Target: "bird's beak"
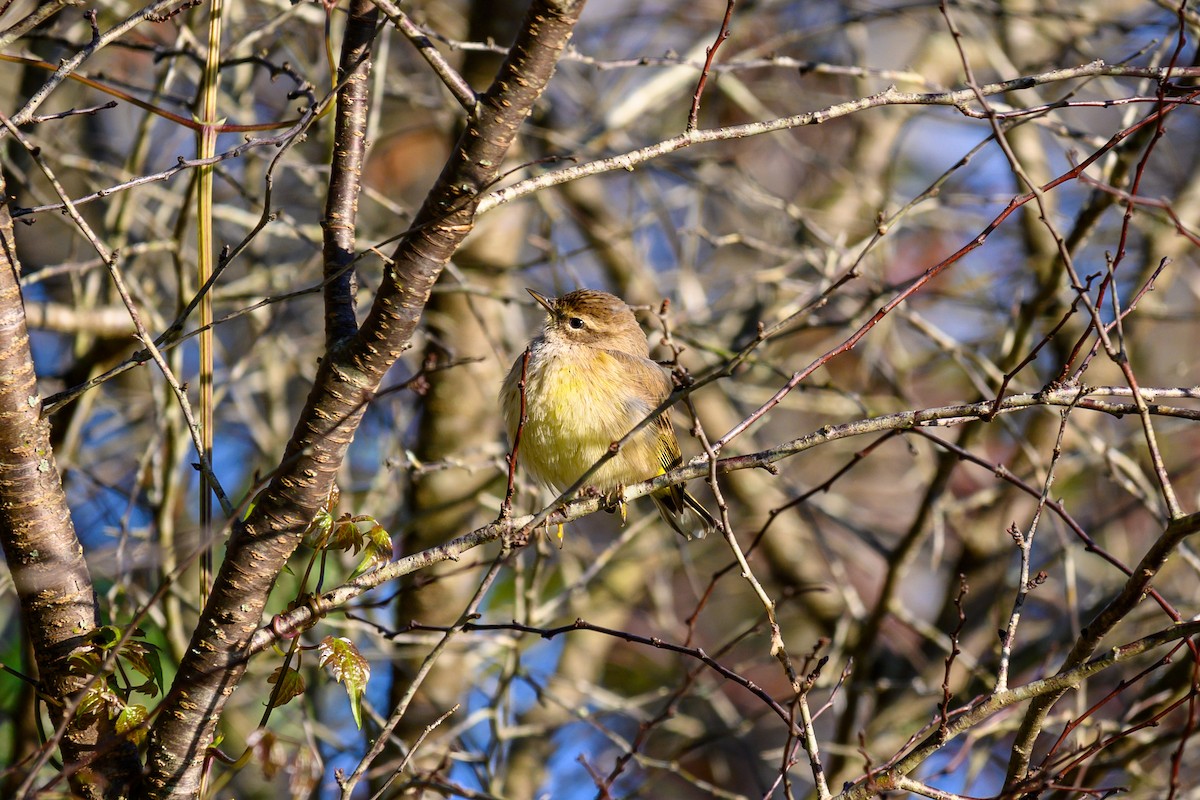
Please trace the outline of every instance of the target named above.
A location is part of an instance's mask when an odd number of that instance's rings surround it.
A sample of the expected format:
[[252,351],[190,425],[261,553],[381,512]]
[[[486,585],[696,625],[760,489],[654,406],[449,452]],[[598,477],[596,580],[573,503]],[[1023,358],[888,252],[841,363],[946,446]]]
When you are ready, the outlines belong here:
[[554,313],[554,298],[549,298],[532,289],[527,288],[527,292],[541,305],[550,313]]

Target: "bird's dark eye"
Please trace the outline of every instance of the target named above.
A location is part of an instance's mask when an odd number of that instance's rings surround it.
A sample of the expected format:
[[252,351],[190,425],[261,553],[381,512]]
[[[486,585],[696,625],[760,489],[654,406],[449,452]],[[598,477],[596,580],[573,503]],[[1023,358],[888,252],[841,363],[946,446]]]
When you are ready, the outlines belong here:
[[568,324],[572,329],[576,330],[580,330],[584,328],[585,324],[583,319],[578,317],[570,317],[568,320]]

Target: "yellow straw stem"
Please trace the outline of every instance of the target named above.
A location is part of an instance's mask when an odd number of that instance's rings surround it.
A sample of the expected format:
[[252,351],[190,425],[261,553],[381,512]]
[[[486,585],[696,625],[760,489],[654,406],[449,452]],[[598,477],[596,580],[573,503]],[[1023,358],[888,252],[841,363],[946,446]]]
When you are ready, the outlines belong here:
[[[200,91],[198,159],[210,159],[216,154],[217,97],[218,93],[223,0],[211,0],[208,29],[208,46]],[[212,467],[214,413],[213,404],[213,381],[214,371],[211,291],[205,291],[199,303],[199,351],[200,423],[202,443],[208,462]],[[213,188],[214,164],[199,167],[197,201],[197,285],[204,288],[213,273]],[[212,535],[212,494],[207,475],[202,471],[200,477],[199,502],[199,516],[202,540],[209,544],[201,560],[200,591],[202,603],[206,601],[213,574]]]

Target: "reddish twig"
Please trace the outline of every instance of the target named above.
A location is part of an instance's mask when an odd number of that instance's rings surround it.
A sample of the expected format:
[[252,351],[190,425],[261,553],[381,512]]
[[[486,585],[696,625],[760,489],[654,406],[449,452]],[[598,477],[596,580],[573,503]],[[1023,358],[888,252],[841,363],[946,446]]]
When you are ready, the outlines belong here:
[[[1099,338],[1094,341],[1089,352],[1069,377],[1066,369],[1074,363],[1088,336],[1090,328],[1078,340],[1064,364],[1064,368],[1059,377],[1060,382],[1078,383],[1092,360],[1098,352],[1102,342]],[[1171,262],[1171,258],[1162,258],[1157,267],[1119,316],[1123,318],[1133,312],[1140,301],[1148,292],[1153,290],[1157,278]],[[1115,320],[1106,326],[1106,330],[1110,330],[1117,324]]]
[[[292,127],[298,124],[303,117],[259,123],[236,124],[232,123],[215,123],[209,124],[169,111],[107,84],[73,71],[67,75],[69,79],[160,117],[182,127],[196,131],[207,128],[219,133],[246,133],[268,131]],[[37,59],[0,53],[0,60],[16,63],[52,72],[60,71],[63,67]],[[302,83],[295,92],[309,96],[310,105],[315,105],[310,86]],[[21,119],[22,124],[35,120],[31,114]]]
[[[700,648],[681,645],[666,641],[658,637],[647,637],[623,630],[610,628],[589,623],[582,619],[576,619],[574,623],[548,628],[533,626],[514,621],[507,623],[487,623],[467,622],[452,629],[466,631],[512,631],[535,634],[545,639],[551,639],[563,634],[575,631],[589,631],[620,639],[632,643],[669,651],[698,660],[724,678],[741,686],[760,700],[797,735],[801,733],[791,720],[790,714],[765,690],[752,680],[725,666]],[[412,623],[407,629],[429,631],[448,632],[451,627]]]
[[1200,662],[1194,661],[1192,665],[1191,684],[1193,689],[1188,695],[1188,714],[1178,745],[1172,753],[1170,788],[1168,800],[1176,798],[1181,787],[1180,775],[1184,750],[1189,740],[1196,730],[1198,709],[1196,686],[1200,686]]
[[[1081,297],[1077,294],[1070,306],[1058,322],[1050,331],[1043,335],[1041,339],[1016,366],[1004,374],[996,393],[993,408],[998,411],[1003,400],[1004,395],[1013,379],[1027,366],[1035,360],[1042,349],[1050,343],[1075,314],[1081,301]],[[1091,281],[1089,277],[1088,285],[1084,289],[1090,290]],[[1064,376],[1060,376],[1061,382]],[[1079,344],[1083,344],[1081,339]]]
[[1027,785],[1033,787],[1044,786],[1051,789],[1060,788],[1067,788],[1077,792],[1083,792],[1087,790],[1062,785],[1062,779],[1072,770],[1078,767],[1101,751],[1115,743],[1145,729],[1157,727],[1162,719],[1194,697],[1194,692],[1175,700],[1148,718],[1110,736],[1100,739],[1070,755],[1062,766],[1055,768],[1053,776],[1048,776],[1048,770],[1039,770],[1031,775],[1029,779],[1021,784],[1022,789]]
[[698,122],[698,117],[701,98],[709,76],[716,53],[719,48],[730,35],[730,23],[736,0],[728,0],[721,28],[713,44],[706,49],[706,58],[693,96],[686,130],[690,132],[696,129]]
[[954,604],[957,614],[957,622],[954,630],[950,636],[951,648],[945,659],[945,665],[942,686],[943,698],[939,708],[938,735],[942,737],[948,736],[949,710],[952,697],[950,682],[953,664],[957,656],[961,654],[959,645],[966,618],[963,606],[963,600],[969,590],[965,575],[959,574],[960,585]]
[[1180,642],[1163,657],[1141,671],[1131,678],[1121,680],[1113,689],[1076,718],[1067,723],[1059,736],[1047,752],[1042,763],[1043,770],[1051,762],[1067,739],[1078,727],[1093,716],[1101,709],[1119,696],[1131,686],[1143,680],[1155,671],[1170,663],[1172,656],[1181,648],[1185,646],[1184,642]]
[[796,373],[770,398],[712,445],[717,452],[755,424],[814,372],[840,355],[853,349],[861,339],[895,308],[917,292],[947,268],[981,246],[990,236],[1013,212],[1035,199],[1038,195],[1079,177],[1083,171],[1134,133],[1148,125],[1157,123],[1183,102],[1189,102],[1200,94],[1199,89],[1184,98],[1170,101],[1145,118],[1113,135],[1107,142],[1079,164],[1033,191],[1013,198],[1007,205],[975,238],[941,261],[926,270],[873,315],[850,336]]
[[[938,446],[954,452],[959,458],[990,470],[996,476],[1036,498],[1041,496],[1041,492],[1011,472],[1004,465],[988,462],[955,444],[916,427],[912,432],[935,442]],[[1095,554],[1119,570],[1126,576],[1132,576],[1133,570],[1095,541],[1061,504],[1053,500],[1047,499],[1044,506],[1054,513],[1075,535],[1084,544],[1086,551]],[[1177,624],[1182,618],[1172,604],[1168,601],[1153,587],[1148,587],[1148,596],[1152,597],[1169,617]]]

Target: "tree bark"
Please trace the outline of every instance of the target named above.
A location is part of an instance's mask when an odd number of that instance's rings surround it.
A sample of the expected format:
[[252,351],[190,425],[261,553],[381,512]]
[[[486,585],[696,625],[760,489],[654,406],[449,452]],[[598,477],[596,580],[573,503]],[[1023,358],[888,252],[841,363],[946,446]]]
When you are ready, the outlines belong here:
[[536,0],[531,4],[520,34],[489,90],[481,97],[452,154],[384,274],[374,304],[360,331],[347,342],[325,354],[299,421],[272,483],[261,493],[248,517],[234,528],[220,572],[174,682],[152,729],[147,768],[147,796],[155,800],[199,795],[204,754],[226,701],[244,673],[246,648],[259,623],[272,585],[313,517],[325,501],[366,406],[388,369],[406,351],[437,276],[473,227],[477,200],[498,174],[499,167],[518,130],[547,83],[585,3]]
[[[66,700],[49,704],[50,716],[56,726],[66,725],[60,748],[73,791],[86,798],[124,797],[141,770],[134,745],[116,735],[105,708],[90,714],[67,713],[70,701],[87,685],[90,676],[72,670],[71,657],[92,651],[91,637],[97,628],[97,609],[92,578],[77,537],[50,441],[50,424],[43,416],[24,311],[13,226],[7,202],[0,202],[0,539],[19,599],[24,628],[28,633],[44,697]],[[0,199],[8,196],[5,180],[0,174]]]

